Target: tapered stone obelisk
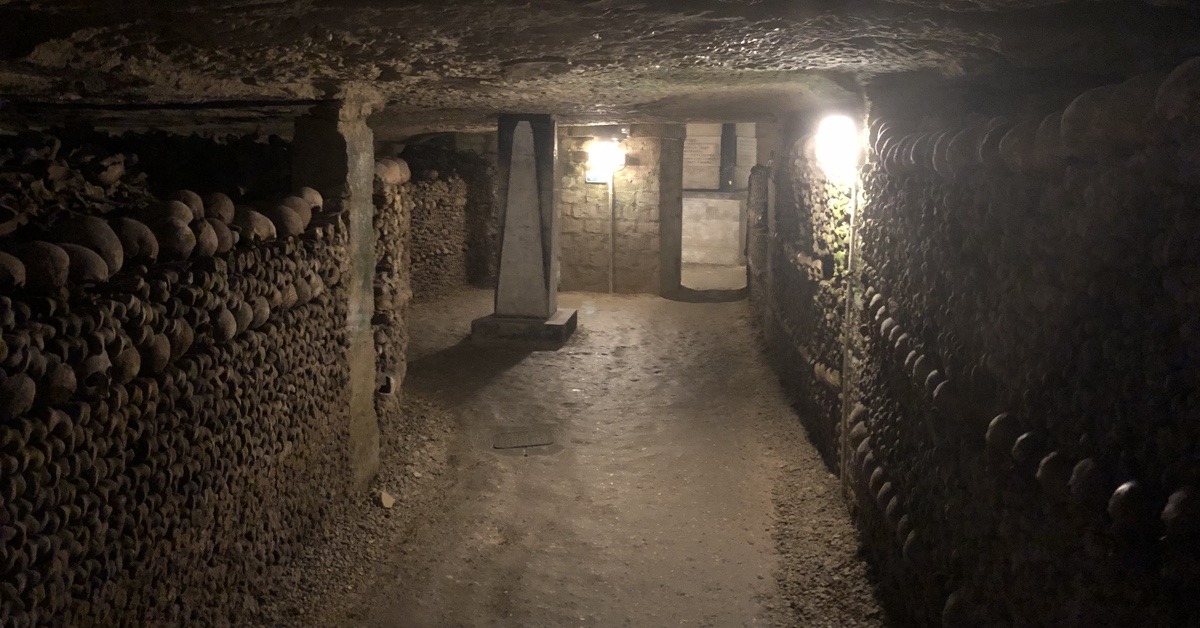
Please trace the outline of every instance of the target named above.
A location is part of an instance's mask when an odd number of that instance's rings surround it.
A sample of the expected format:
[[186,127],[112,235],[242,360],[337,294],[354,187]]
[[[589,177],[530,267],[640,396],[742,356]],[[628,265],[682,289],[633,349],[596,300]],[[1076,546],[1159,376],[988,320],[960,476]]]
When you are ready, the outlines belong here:
[[472,341],[489,343],[523,344],[535,349],[556,348],[564,343],[577,326],[576,310],[560,310],[557,306],[557,206],[555,197],[556,171],[556,122],[551,115],[520,114],[500,116],[498,124],[498,203],[501,219],[501,246],[494,314],[474,321],[472,325]]

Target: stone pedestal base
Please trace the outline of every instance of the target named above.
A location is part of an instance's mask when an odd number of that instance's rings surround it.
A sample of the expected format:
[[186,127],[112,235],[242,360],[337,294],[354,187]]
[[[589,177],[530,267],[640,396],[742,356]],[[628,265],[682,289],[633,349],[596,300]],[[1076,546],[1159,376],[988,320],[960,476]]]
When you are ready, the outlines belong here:
[[475,343],[521,347],[537,350],[552,350],[560,348],[569,338],[577,326],[577,311],[560,309],[548,319],[491,315],[472,321],[471,341]]

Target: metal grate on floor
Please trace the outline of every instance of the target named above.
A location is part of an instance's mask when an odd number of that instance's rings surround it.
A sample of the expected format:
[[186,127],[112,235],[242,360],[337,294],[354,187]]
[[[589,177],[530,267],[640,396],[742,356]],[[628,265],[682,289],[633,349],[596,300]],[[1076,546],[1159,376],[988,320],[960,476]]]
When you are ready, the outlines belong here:
[[553,435],[549,427],[522,427],[520,428],[506,428],[495,432],[492,437],[492,449],[510,449],[534,447],[551,445],[554,441]]

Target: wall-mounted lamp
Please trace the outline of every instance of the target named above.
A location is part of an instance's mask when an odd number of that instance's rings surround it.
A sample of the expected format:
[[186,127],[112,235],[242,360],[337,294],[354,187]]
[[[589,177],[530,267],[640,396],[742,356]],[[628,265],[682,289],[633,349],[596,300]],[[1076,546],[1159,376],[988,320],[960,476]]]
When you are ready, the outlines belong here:
[[844,115],[830,115],[820,120],[814,140],[814,152],[818,165],[830,182],[839,188],[838,195],[848,195],[847,218],[849,230],[846,242],[846,260],[845,307],[843,319],[842,340],[843,351],[842,360],[841,400],[840,441],[842,467],[840,472],[843,482],[848,482],[849,475],[845,461],[849,459],[849,440],[845,435],[849,433],[852,377],[851,347],[856,299],[855,290],[859,277],[856,268],[856,230],[859,199],[859,166],[862,136],[854,120]]
[[857,176],[860,152],[860,135],[854,120],[844,115],[830,115],[820,121],[815,138],[815,154],[818,164],[829,179],[835,183],[845,185],[853,183]]
[[586,171],[586,182],[591,183],[609,183],[613,174],[626,166],[626,153],[620,144],[619,140],[605,140],[597,139],[591,141],[586,148],[588,157],[585,165]]
[[607,127],[594,127],[592,139],[585,146],[587,157],[585,165],[585,182],[591,183],[607,184],[607,194],[610,216],[610,228],[608,240],[609,253],[608,286],[610,293],[615,291],[616,256],[618,235],[617,228],[617,214],[614,173],[623,169],[626,165],[626,153],[620,141],[629,136],[628,128],[609,126]]

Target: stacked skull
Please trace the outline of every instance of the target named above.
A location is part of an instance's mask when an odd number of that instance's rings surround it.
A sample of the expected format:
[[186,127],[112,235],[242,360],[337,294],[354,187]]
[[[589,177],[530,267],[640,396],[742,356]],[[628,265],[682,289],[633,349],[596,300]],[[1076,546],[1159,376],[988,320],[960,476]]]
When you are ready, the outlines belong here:
[[[24,138],[6,150],[23,155],[4,199],[19,199],[0,243],[0,332],[0,502],[3,524],[0,528],[0,625],[29,626],[53,622],[80,625],[231,623],[245,617],[268,568],[284,559],[313,534],[317,523],[345,492],[344,443],[348,430],[344,287],[346,230],[337,216],[325,216],[319,196],[306,189],[297,195],[314,214],[306,219],[267,209],[268,228],[219,192],[203,198],[187,189],[155,199],[126,167],[136,159],[90,153],[87,161],[58,160],[54,140],[22,150]],[[69,182],[48,197],[33,183],[81,181],[81,195]]]

